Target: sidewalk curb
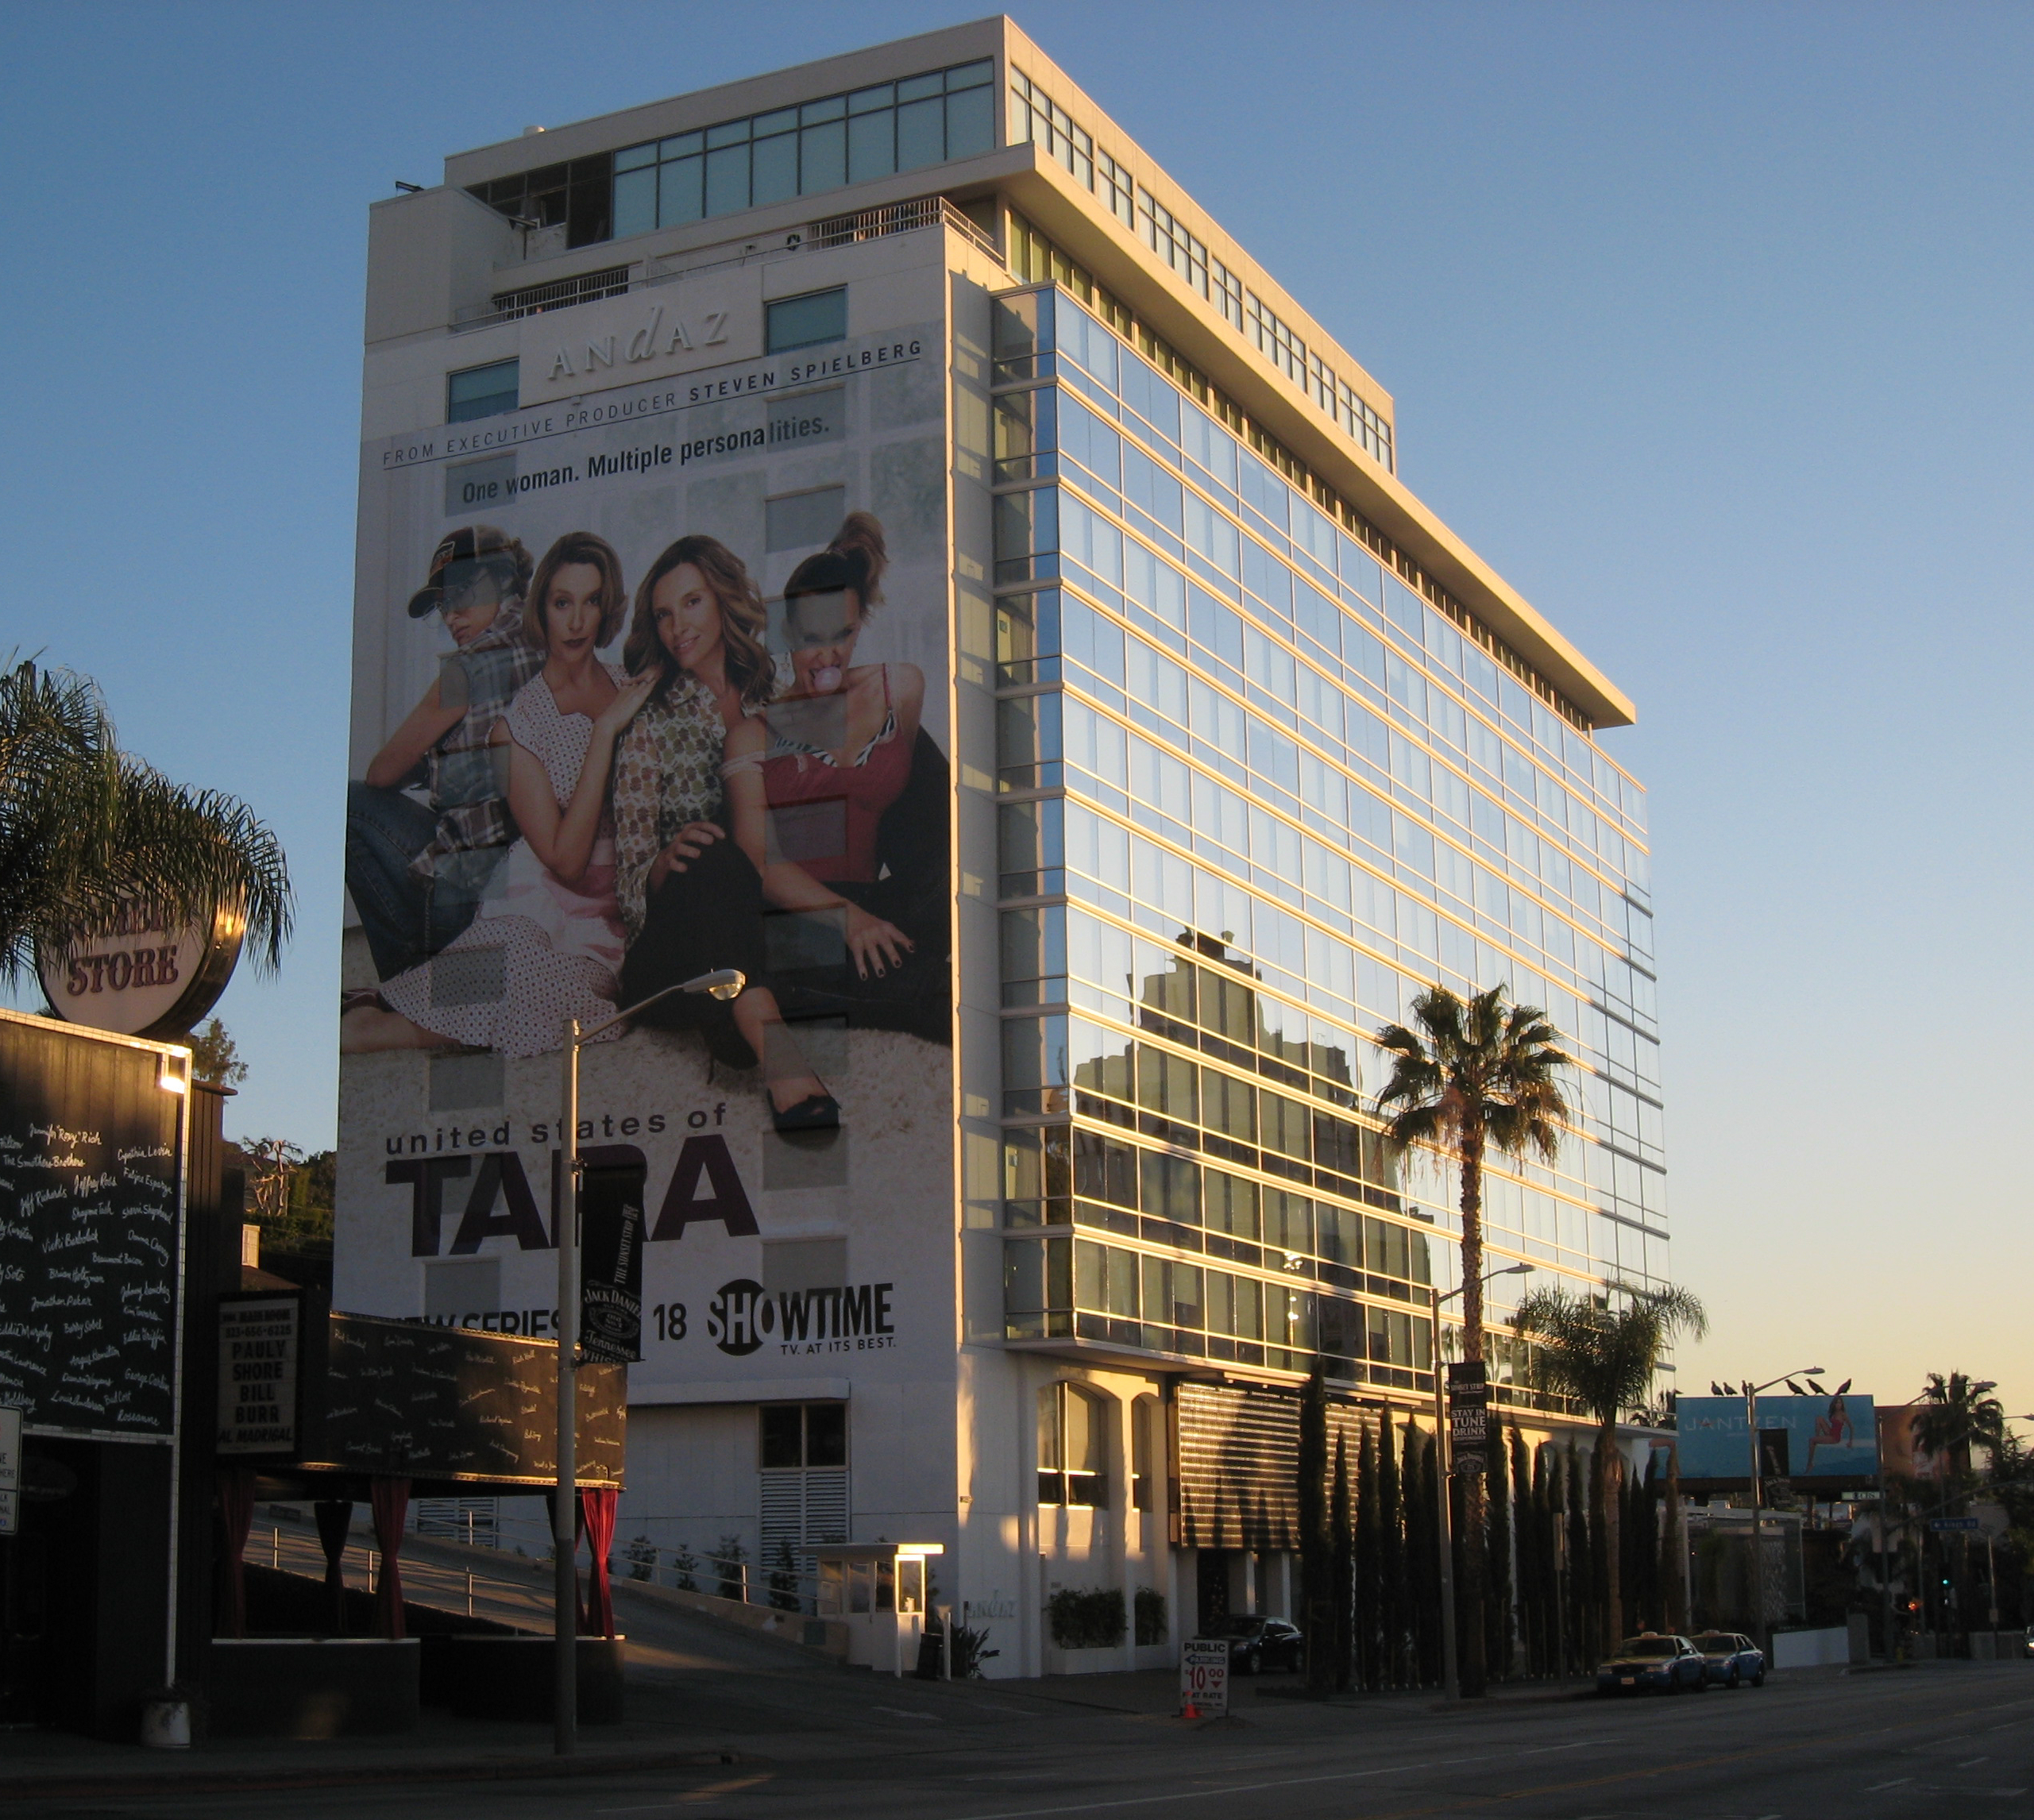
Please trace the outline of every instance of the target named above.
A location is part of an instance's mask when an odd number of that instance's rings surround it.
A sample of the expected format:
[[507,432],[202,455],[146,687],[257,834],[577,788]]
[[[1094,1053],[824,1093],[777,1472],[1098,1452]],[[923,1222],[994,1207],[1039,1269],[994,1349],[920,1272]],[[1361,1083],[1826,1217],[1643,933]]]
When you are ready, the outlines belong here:
[[764,1760],[725,1749],[685,1752],[644,1752],[507,1760],[497,1757],[412,1764],[295,1770],[277,1767],[234,1768],[208,1766],[166,1774],[152,1767],[126,1773],[0,1777],[0,1802],[33,1796],[45,1799],[260,1791],[397,1783],[558,1779],[693,1768],[716,1768]]

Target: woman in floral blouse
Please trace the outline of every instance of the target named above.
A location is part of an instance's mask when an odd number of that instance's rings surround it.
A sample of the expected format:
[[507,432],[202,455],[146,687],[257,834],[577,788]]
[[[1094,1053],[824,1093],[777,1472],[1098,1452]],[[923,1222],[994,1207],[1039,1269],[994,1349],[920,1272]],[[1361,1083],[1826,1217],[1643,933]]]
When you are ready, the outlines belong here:
[[751,984],[730,1005],[700,995],[674,995],[646,1009],[635,1021],[667,1028],[699,1028],[715,1058],[737,1068],[763,1066],[774,1124],[781,1132],[828,1128],[839,1124],[839,1107],[785,1028],[766,970],[761,883],[753,863],[724,830],[720,771],[728,735],[773,693],[774,670],[764,642],[765,613],[758,591],[741,560],[716,538],[697,534],[674,542],[651,565],[638,587],[623,659],[630,674],[658,678],[620,745],[614,782],[617,896],[629,943],[621,974],[621,1003],[631,1004],[709,970],[739,968]]

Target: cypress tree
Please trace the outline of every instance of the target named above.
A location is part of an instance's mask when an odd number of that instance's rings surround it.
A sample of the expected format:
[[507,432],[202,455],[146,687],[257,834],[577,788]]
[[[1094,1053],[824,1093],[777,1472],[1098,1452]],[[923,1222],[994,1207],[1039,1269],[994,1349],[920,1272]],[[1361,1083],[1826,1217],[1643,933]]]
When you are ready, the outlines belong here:
[[1515,1517],[1515,1551],[1518,1619],[1517,1669],[1527,1678],[1538,1675],[1538,1501],[1540,1491],[1537,1460],[1515,1427],[1511,1439],[1509,1464],[1513,1482]]
[[1322,1698],[1332,1690],[1334,1677],[1333,1659],[1335,1628],[1333,1600],[1333,1552],[1329,1529],[1327,1412],[1324,1378],[1317,1369],[1305,1385],[1300,1406],[1296,1487],[1303,1587],[1304,1644],[1310,1693]]
[[1569,1621],[1569,1578],[1562,1568],[1562,1532],[1567,1525],[1560,1469],[1560,1448],[1547,1441],[1539,1450],[1546,1471],[1539,1489],[1546,1499],[1540,1512],[1540,1542],[1546,1548],[1546,1579],[1544,1583],[1546,1626],[1539,1640],[1547,1674],[1556,1676],[1566,1672],[1566,1625]]
[[1380,1659],[1382,1603],[1382,1526],[1378,1454],[1373,1431],[1366,1425],[1359,1444],[1357,1520],[1356,1597],[1353,1618],[1359,1683],[1368,1691],[1382,1686]]
[[1619,1640],[1611,1634],[1612,1598],[1618,1591],[1611,1579],[1616,1567],[1610,1548],[1610,1525],[1615,1514],[1607,1500],[1611,1487],[1619,1483],[1609,1450],[1600,1445],[1591,1449],[1589,1476],[1589,1551],[1588,1568],[1589,1578],[1592,1621],[1595,1627],[1589,1639],[1590,1664],[1615,1648]]
[[1501,1430],[1493,1431],[1488,1451],[1488,1570],[1484,1577],[1486,1615],[1485,1660],[1488,1672],[1493,1679],[1507,1679],[1511,1672],[1513,1629],[1512,1510],[1506,1437]]
[[1334,1686],[1337,1691],[1347,1691],[1352,1684],[1354,1654],[1355,1534],[1345,1432],[1336,1435],[1333,1489],[1330,1511],[1334,1613]]
[[1685,1634],[1690,1624],[1687,1594],[1687,1551],[1681,1501],[1677,1443],[1669,1445],[1664,1495],[1664,1512],[1660,1535],[1660,1573],[1669,1629]]
[[1558,1673],[1561,1587],[1557,1537],[1559,1522],[1558,1455],[1550,1440],[1535,1450],[1535,1525],[1538,1533],[1538,1560],[1541,1578],[1537,1595],[1538,1617],[1537,1644],[1539,1674],[1550,1676]]
[[1649,1455],[1646,1470],[1638,1485],[1631,1551],[1635,1560],[1635,1581],[1646,1625],[1655,1629],[1665,1629],[1666,1622],[1659,1574],[1658,1524],[1660,1499],[1656,1455]]
[[1380,1664],[1382,1684],[1391,1687],[1405,1684],[1407,1644],[1406,1548],[1403,1525],[1403,1514],[1395,1427],[1387,1417],[1379,1437],[1380,1575]]
[[1598,1658],[1593,1633],[1593,1589],[1588,1502],[1580,1455],[1571,1432],[1563,1465],[1563,1486],[1565,1496],[1567,1611],[1563,1614],[1568,1665],[1572,1672],[1592,1666]]
[[1514,1515],[1514,1596],[1517,1619],[1516,1638],[1511,1660],[1512,1671],[1521,1675],[1530,1675],[1528,1614],[1533,1570],[1531,1560],[1533,1521],[1531,1460],[1522,1434],[1515,1422],[1510,1429],[1507,1444],[1507,1467],[1511,1485]]

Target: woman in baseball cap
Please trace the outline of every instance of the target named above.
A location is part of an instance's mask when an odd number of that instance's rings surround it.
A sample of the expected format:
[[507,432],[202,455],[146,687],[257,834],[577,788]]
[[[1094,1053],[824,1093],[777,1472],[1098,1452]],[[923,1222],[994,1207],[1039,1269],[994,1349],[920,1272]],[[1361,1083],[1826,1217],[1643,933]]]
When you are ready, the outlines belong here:
[[441,659],[440,675],[349,789],[346,877],[380,978],[388,978],[421,962],[459,935],[469,923],[514,835],[496,768],[487,756],[488,739],[511,699],[541,669],[543,656],[523,635],[522,608],[533,575],[531,556],[517,538],[492,525],[463,526],[441,540],[431,555],[426,583],[407,603],[412,621],[437,613],[456,648]]

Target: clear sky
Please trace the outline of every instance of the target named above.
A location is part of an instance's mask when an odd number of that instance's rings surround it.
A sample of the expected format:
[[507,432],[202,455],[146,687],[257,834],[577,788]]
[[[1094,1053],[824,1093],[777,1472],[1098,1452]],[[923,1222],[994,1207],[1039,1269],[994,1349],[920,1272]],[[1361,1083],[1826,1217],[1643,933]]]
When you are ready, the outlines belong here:
[[[1676,1271],[1713,1311],[1712,1340],[1683,1352],[1685,1385],[1819,1365],[1893,1402],[1952,1365],[1999,1379],[2011,1412],[2034,1407],[2028,1173],[2029,629],[2034,13],[2021,5],[1051,4],[1014,16],[1395,395],[1403,478],[1637,700],[1640,723],[1605,741],[1651,788]],[[179,777],[244,794],[286,838],[300,893],[301,931],[278,979],[238,978],[222,1008],[254,1070],[228,1129],[330,1143],[365,210],[399,179],[435,183],[446,152],[978,15],[969,5],[180,5],[16,6],[0,10],[0,152],[15,189],[0,326],[8,373],[0,515],[12,558],[0,601],[0,643],[97,676],[129,745]]]

